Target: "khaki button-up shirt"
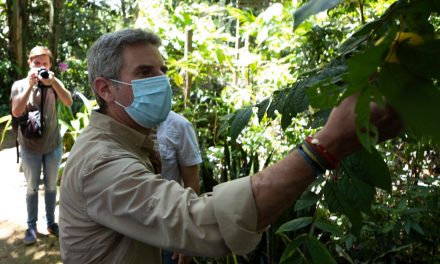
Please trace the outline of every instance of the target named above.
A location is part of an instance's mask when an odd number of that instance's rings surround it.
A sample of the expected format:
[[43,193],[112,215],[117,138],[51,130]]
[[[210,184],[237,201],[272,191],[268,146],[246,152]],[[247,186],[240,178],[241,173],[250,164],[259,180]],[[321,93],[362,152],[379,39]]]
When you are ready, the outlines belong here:
[[249,177],[218,185],[213,192],[199,197],[190,188],[184,189],[174,181],[163,180],[160,176],[154,174],[148,155],[152,140],[135,130],[121,124],[104,114],[93,111],[89,125],[82,133],[72,148],[62,178],[60,197],[60,239],[61,255],[64,263],[161,263],[161,248],[167,248],[195,256],[219,256],[232,253],[243,254],[252,250],[258,244],[262,233],[256,230],[257,214]]

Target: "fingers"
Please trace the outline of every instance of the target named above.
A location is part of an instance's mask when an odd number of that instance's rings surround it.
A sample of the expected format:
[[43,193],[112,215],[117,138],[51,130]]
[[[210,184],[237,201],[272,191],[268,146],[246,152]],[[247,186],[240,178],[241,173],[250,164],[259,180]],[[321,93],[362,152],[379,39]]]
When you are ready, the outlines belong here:
[[[356,133],[356,114],[355,109],[358,97],[358,95],[353,95],[345,99],[336,107],[332,111],[324,128],[315,135],[320,141],[333,155],[339,159],[341,159],[359,149],[361,145]],[[396,112],[390,106],[380,107],[375,103],[370,104],[370,120],[377,128],[379,133],[378,138],[381,141],[397,136],[401,132],[403,125]]]
[[381,108],[376,105],[372,105],[370,115],[370,120],[377,128],[379,132],[379,141],[383,141],[397,136],[401,132],[404,127],[403,123],[396,111],[391,107],[387,105],[385,108]]

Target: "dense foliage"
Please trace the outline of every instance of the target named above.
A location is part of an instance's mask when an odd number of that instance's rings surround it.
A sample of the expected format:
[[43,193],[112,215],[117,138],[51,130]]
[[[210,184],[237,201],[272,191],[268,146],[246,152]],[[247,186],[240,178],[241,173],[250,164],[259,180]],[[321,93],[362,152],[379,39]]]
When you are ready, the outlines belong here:
[[[435,263],[440,261],[440,231],[438,225],[440,196],[439,165],[440,122],[435,121],[440,114],[439,74],[440,70],[440,6],[437,0],[399,0],[313,1],[315,5],[306,4],[302,1],[255,1],[263,4],[236,5],[241,1],[121,1],[117,2],[64,0],[59,23],[63,26],[58,42],[57,73],[76,98],[73,109],[59,108],[66,157],[77,136],[88,123],[88,117],[94,105],[89,88],[85,63],[86,50],[97,37],[105,32],[128,26],[151,29],[163,38],[163,53],[169,67],[174,89],[174,110],[183,114],[195,125],[203,157],[202,173],[203,189],[208,192],[216,184],[254,173],[278,160],[303,139],[324,124],[330,109],[346,97],[358,92],[360,100],[356,108],[359,138],[365,149],[343,160],[338,170],[316,180],[291,209],[267,231],[261,245],[250,255],[217,260],[197,258],[197,262],[282,263],[379,263],[416,262]],[[368,107],[371,100],[384,105],[384,98],[400,113],[409,129],[398,138],[374,147],[378,141],[376,128],[369,123]],[[44,43],[48,20],[47,3],[43,1],[22,1],[28,3],[31,28],[25,48]],[[0,65],[0,101],[4,115],[8,112],[9,91],[15,76],[23,76],[11,60],[1,60]],[[4,26],[0,39],[0,55],[8,58],[8,27]],[[6,12],[13,1],[0,1],[0,24],[7,25]]]

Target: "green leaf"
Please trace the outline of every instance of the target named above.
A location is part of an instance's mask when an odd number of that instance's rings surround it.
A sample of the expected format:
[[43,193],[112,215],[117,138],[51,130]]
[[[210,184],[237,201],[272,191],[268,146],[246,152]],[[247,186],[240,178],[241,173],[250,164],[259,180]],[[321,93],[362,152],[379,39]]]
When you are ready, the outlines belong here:
[[283,253],[280,260],[280,263],[292,263],[292,261],[288,261],[296,251],[297,251],[299,246],[303,244],[306,237],[307,236],[303,234],[303,235],[298,236],[288,244]]
[[334,107],[337,103],[340,98],[342,90],[340,86],[333,84],[328,81],[328,82],[317,85],[307,89],[306,94],[310,101],[310,105],[315,108],[320,109],[330,109]]
[[288,232],[295,231],[309,225],[313,222],[313,218],[311,217],[300,217],[302,218],[297,218],[293,220],[287,222],[280,226],[276,232],[277,233]]
[[232,120],[230,134],[231,139],[234,143],[236,140],[238,136],[248,123],[251,117],[252,113],[252,108],[250,107],[247,107],[240,109],[235,112],[233,117]]
[[326,110],[319,111],[313,114],[312,118],[311,118],[309,126],[312,128],[319,128],[325,125],[326,121],[327,121],[331,111],[330,109]]
[[322,219],[316,219],[314,223],[316,227],[326,232],[332,233],[334,235],[340,236],[344,233],[343,232],[339,226],[334,223],[329,221],[330,220]]
[[416,76],[418,76],[426,79],[435,78],[440,79],[440,40],[434,40],[420,46],[413,46],[403,43],[401,45],[397,45],[396,52],[398,58],[403,68],[404,68]]
[[350,177],[343,164],[340,164],[339,171],[341,178],[336,181],[327,181],[324,187],[324,197],[330,211],[333,212],[338,212],[346,215],[352,224],[352,232],[357,236],[359,236],[362,225],[362,218],[360,212],[362,211],[368,213],[372,212],[370,211],[374,196],[374,189],[372,186],[365,183],[354,177]]
[[264,100],[256,105],[256,106],[258,109],[257,115],[259,122],[261,122],[266,112],[267,111],[270,104],[270,99],[268,98]]
[[332,8],[341,2],[343,0],[311,0],[305,4],[298,9],[294,12],[294,28],[295,30],[298,26],[300,24],[306,19],[310,16],[326,10]]
[[302,112],[307,110],[309,104],[304,90],[304,86],[300,83],[296,83],[292,88],[290,88],[285,101],[282,113],[281,125],[284,131],[290,124],[293,117]]
[[370,89],[366,89],[359,95],[356,104],[355,108],[356,118],[355,120],[356,124],[356,133],[361,144],[367,151],[371,152],[374,147],[378,142],[379,138],[379,134],[378,130],[376,126],[370,122],[370,106],[371,96]]
[[372,46],[363,52],[359,53],[355,55],[348,61],[348,65],[349,73],[346,77],[347,82],[350,84],[350,93],[352,94],[356,92],[367,85],[370,78],[373,74],[377,72],[378,67],[382,62],[385,52],[387,49],[386,40],[383,44]]
[[276,118],[275,110],[276,112],[277,110],[280,114],[281,113],[284,107],[285,100],[288,93],[288,91],[287,89],[283,89],[283,90],[276,91],[274,92],[272,97],[271,102],[267,110],[267,117],[272,119]]
[[380,188],[390,193],[391,193],[391,176],[388,167],[380,153],[375,149],[373,148],[371,152],[368,152],[364,150],[359,151],[351,155],[342,161],[343,171],[348,174],[352,177],[355,177],[372,186]]
[[304,242],[306,248],[312,259],[313,263],[319,264],[324,263],[328,264],[331,263],[336,263],[335,259],[334,259],[324,245],[320,241],[313,237],[307,236]]
[[311,106],[315,108],[322,109],[329,109],[333,108],[337,104],[341,97],[345,88],[345,85],[343,81],[348,69],[345,60],[341,59],[335,59],[328,65],[323,69],[315,74],[313,74],[301,81],[300,81],[306,89],[306,93],[309,100]]
[[425,236],[425,233],[422,228],[419,224],[419,223],[412,221],[411,222],[411,228],[421,235]]
[[386,97],[388,102],[397,112],[400,115],[407,127],[414,131],[416,135],[431,137],[435,142],[440,143],[440,122],[433,121],[433,117],[440,117],[440,90],[436,88],[431,80],[424,79],[415,77],[405,70],[398,64],[390,64],[385,66],[380,74],[378,84],[381,91]]
[[341,44],[339,48],[339,52],[342,54],[348,54],[353,52],[359,49],[359,46],[370,39],[371,35],[373,31],[377,30],[381,23],[384,23],[380,20],[375,20],[364,25],[343,43]]
[[299,199],[295,202],[294,211],[298,211],[309,207],[316,204],[319,199],[319,198],[315,193],[308,191],[306,192],[304,192]]

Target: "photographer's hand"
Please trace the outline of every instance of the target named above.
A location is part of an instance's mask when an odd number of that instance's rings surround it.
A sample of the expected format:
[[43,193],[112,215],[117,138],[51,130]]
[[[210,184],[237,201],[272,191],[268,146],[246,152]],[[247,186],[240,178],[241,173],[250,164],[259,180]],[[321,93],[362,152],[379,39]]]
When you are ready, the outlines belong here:
[[31,68],[28,73],[27,78],[28,82],[28,86],[24,88],[22,92],[11,98],[12,110],[12,114],[14,117],[18,117],[22,116],[25,112],[27,103],[34,86],[38,83],[38,69],[36,68]]
[[54,73],[51,71],[49,71],[49,76],[48,78],[43,80],[42,83],[45,85],[50,85],[58,96],[62,103],[67,106],[69,107],[72,105],[73,101],[71,95],[71,93],[65,88],[63,84],[59,79],[55,77]]

